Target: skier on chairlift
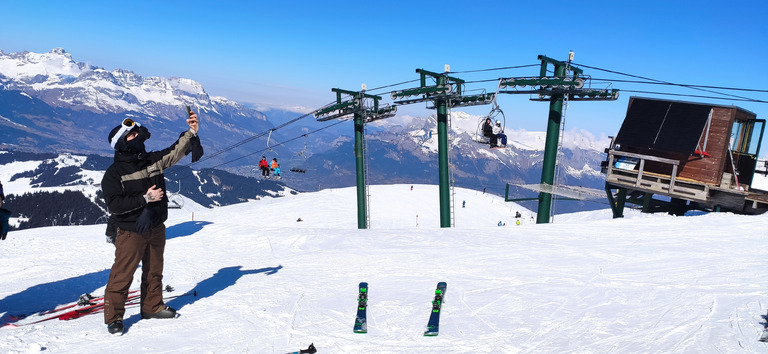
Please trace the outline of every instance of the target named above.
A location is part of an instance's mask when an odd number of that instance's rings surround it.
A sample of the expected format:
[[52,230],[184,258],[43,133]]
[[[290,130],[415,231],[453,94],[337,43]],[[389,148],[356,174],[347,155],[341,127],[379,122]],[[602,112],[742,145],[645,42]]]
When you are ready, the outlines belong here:
[[270,169],[274,172],[274,175],[276,179],[280,179],[281,177],[281,170],[278,163],[276,158],[273,158],[273,159],[270,165]]
[[262,159],[259,161],[258,166],[262,173],[262,177],[267,178],[269,178],[270,169],[269,164],[266,159],[266,156],[262,156]]
[[[483,135],[489,138],[490,142],[490,147],[493,148],[501,147],[505,147],[507,142],[507,136],[503,133],[503,129],[499,120],[496,120],[495,125],[492,122],[491,118],[486,118],[486,121],[483,125]],[[501,144],[499,144],[499,139],[501,139]]]
[[497,139],[497,143],[498,143],[498,139],[501,139],[501,144],[497,146],[500,147],[506,147],[507,141],[507,136],[503,133],[503,129],[499,120],[496,120],[495,124],[492,129],[493,133]]
[[482,128],[483,134],[484,136],[489,138],[490,142],[490,147],[493,148],[497,146],[497,138],[493,131],[494,130],[492,122],[490,118],[486,118],[486,120]]

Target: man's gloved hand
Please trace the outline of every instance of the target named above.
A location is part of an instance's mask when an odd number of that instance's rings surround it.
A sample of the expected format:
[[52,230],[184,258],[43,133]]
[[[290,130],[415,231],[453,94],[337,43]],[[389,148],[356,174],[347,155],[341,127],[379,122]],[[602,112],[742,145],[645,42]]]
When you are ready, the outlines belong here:
[[146,233],[150,230],[152,226],[153,213],[150,207],[145,207],[137,220],[136,225],[136,229],[138,233],[142,235]]

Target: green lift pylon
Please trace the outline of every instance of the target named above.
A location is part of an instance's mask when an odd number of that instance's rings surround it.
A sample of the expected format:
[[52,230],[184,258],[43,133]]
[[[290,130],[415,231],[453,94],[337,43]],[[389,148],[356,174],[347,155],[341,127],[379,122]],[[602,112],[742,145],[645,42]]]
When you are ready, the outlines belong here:
[[[336,93],[337,103],[319,110],[314,114],[318,121],[324,121],[353,115],[354,125],[354,135],[355,139],[354,148],[356,163],[357,213],[358,229],[368,229],[366,185],[365,174],[364,128],[364,124],[371,121],[388,117],[394,116],[396,110],[396,106],[388,106],[379,109],[379,102],[382,98],[379,96],[367,94],[363,91],[357,92],[333,88],[331,91]],[[373,105],[370,108],[365,105],[367,99],[373,101]],[[342,94],[350,96],[349,100],[342,101]]]
[[[499,93],[512,94],[537,94],[538,96],[530,100],[543,101],[549,101],[550,105],[541,180],[541,184],[555,185],[554,179],[559,142],[563,103],[567,94],[569,101],[585,101],[616,100],[618,96],[618,90],[583,89],[585,79],[580,76],[584,71],[569,64],[571,59],[566,63],[539,54],[538,58],[541,62],[540,75],[536,77],[516,78],[505,78],[500,80],[500,87],[515,88],[529,86],[533,88],[529,90],[498,91]],[[550,193],[540,192],[538,198],[537,223],[550,223],[552,197]],[[547,77],[547,69],[550,64],[554,66],[554,77]],[[570,71],[573,76],[568,76]]]
[[[419,69],[415,69],[420,76],[420,87],[392,92],[391,96],[393,100],[401,100],[394,102],[399,105],[423,102],[433,102],[434,106],[429,108],[436,108],[437,118],[439,180],[440,226],[444,228],[451,227],[450,207],[451,203],[448,159],[449,155],[448,134],[448,116],[447,111],[449,107],[491,104],[496,93],[462,96],[462,89],[464,80],[449,76],[445,73],[437,73]],[[427,85],[427,76],[434,79],[436,85]]]

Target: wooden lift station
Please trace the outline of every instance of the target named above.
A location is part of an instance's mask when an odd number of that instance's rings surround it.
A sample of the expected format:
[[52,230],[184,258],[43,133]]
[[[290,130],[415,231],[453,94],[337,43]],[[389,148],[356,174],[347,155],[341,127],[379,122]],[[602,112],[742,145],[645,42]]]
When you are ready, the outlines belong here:
[[759,214],[768,210],[768,192],[751,188],[765,126],[765,119],[756,119],[756,114],[738,107],[635,97],[631,97],[624,122],[607,151],[607,160],[603,162],[602,170],[606,175],[605,189],[615,218],[622,217],[625,203],[641,204],[643,212],[666,212],[676,215],[683,215],[687,210],[727,211],[743,214]]

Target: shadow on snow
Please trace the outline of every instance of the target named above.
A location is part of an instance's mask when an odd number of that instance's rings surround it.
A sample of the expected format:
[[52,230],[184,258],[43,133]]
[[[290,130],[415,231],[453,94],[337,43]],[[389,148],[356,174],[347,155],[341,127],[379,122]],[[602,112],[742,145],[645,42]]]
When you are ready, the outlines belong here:
[[0,325],[7,323],[10,319],[10,315],[29,315],[46,311],[53,309],[59,305],[77,301],[82,294],[88,293],[104,286],[107,282],[109,277],[110,269],[103,270],[69,278],[47,283],[35,285],[15,294],[10,295],[0,300]]
[[[177,296],[166,302],[166,305],[178,310],[188,305],[190,305],[201,299],[209,297],[235,284],[243,275],[264,273],[266,275],[271,275],[277,273],[283,266],[279,266],[248,270],[242,270],[242,266],[235,266],[223,268],[209,278],[201,281],[194,288],[183,294]],[[125,330],[127,331],[131,326],[139,321],[142,316],[138,313],[124,320]]]
[[204,226],[211,224],[213,222],[203,221],[189,221],[171,226],[166,229],[166,241],[174,238],[181,237],[189,236],[197,232],[202,230]]

